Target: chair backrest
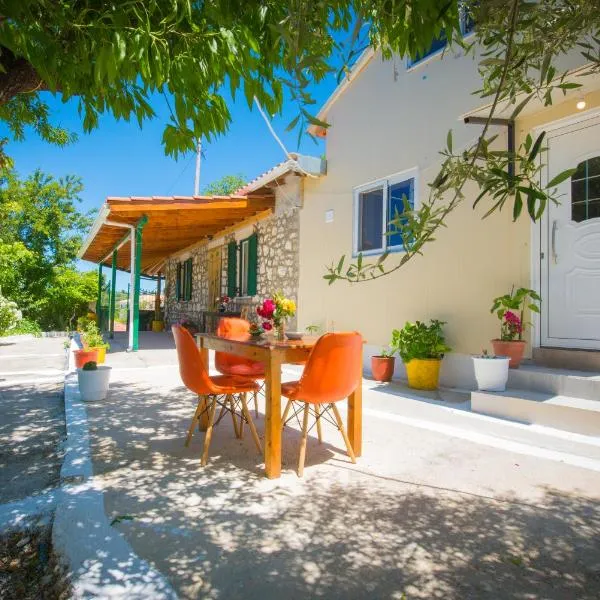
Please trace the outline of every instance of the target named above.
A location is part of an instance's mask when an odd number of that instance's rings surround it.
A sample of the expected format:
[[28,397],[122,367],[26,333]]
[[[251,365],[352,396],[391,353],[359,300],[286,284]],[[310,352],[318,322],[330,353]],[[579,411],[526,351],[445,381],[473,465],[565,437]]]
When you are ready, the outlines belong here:
[[[220,373],[228,374],[239,367],[258,372],[264,371],[264,367],[261,363],[242,357],[222,352],[215,352],[215,367]],[[249,332],[250,324],[247,320],[233,317],[223,317],[219,322],[216,332],[218,336],[228,339],[243,341],[247,340],[251,337]]]
[[215,388],[210,379],[207,369],[202,360],[200,352],[194,339],[187,329],[179,325],[172,325],[172,331],[174,336],[178,357],[180,375],[185,386],[196,394],[213,394]]
[[315,345],[309,357],[300,380],[296,398],[314,403],[333,402],[346,398],[356,389],[359,384],[362,367],[362,336],[357,332],[343,332],[341,333],[328,333],[321,336]]

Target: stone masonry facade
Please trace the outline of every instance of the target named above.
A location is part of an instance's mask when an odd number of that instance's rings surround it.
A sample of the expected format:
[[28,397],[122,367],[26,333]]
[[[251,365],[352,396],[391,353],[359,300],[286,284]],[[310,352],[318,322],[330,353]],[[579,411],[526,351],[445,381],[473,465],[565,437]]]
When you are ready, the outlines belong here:
[[[212,311],[216,308],[208,305],[209,294],[208,287],[208,250],[221,246],[221,294],[227,294],[227,244],[232,240],[238,241],[255,231],[258,237],[257,268],[257,295],[252,297],[234,298],[233,305],[236,311],[246,306],[250,313],[266,297],[278,291],[297,302],[299,277],[299,250],[301,186],[301,180],[294,175],[291,183],[286,182],[276,188],[276,202],[273,214],[250,227],[243,227],[235,233],[193,249],[186,255],[167,261],[165,272],[165,292],[166,304],[165,319],[168,326],[184,318],[190,319],[200,326],[204,323],[203,312]],[[176,301],[176,287],[177,264],[184,261],[192,257],[192,296],[190,301]],[[297,326],[295,319],[291,319],[287,325],[291,330]]]

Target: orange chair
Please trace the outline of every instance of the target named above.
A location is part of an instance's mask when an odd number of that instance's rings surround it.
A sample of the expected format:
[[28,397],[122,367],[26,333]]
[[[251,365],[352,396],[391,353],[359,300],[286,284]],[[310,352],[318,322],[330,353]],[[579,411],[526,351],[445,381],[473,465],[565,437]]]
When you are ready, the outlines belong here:
[[258,450],[262,453],[262,448],[258,435],[247,406],[246,396],[247,392],[256,392],[259,386],[255,381],[246,378],[224,375],[212,377],[208,374],[199,350],[191,334],[183,326],[175,325],[171,327],[174,335],[178,357],[180,374],[184,385],[191,391],[198,395],[199,401],[187,434],[185,446],[189,445],[195,428],[203,414],[208,413],[208,424],[205,437],[201,465],[206,466],[213,427],[215,423],[215,412],[217,404],[222,407],[216,425],[227,412],[231,413],[235,432],[237,437],[241,437],[241,424],[239,431],[236,416],[236,403],[241,402],[241,422],[247,422]]
[[[283,427],[287,423],[290,409],[294,410],[293,419],[303,410],[302,437],[298,467],[298,477],[303,475],[307,441],[309,416],[312,406],[312,413],[315,417],[319,441],[322,441],[321,420],[323,418],[338,428],[342,435],[350,458],[354,464],[356,459],[341,418],[335,403],[348,397],[360,384],[360,375],[362,364],[362,336],[356,332],[347,333],[328,333],[319,338],[310,355],[300,380],[282,384],[281,392],[288,400],[282,419]],[[333,412],[335,423],[328,418],[329,411]],[[299,408],[294,407],[295,402],[300,404]]]
[[[264,380],[265,376],[265,367],[263,363],[255,361],[238,356],[222,352],[215,352],[215,366],[218,372],[225,375],[249,377],[255,380]],[[218,336],[228,339],[245,341],[250,338],[249,328],[251,324],[245,319],[230,317],[223,317],[219,322],[216,332]],[[257,396],[258,392],[254,392],[255,415],[258,419],[258,400]]]

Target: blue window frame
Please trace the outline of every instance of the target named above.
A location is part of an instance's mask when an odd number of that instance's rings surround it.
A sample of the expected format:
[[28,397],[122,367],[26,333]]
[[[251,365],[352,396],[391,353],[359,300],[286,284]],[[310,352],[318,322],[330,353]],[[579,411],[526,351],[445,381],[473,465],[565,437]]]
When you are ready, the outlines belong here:
[[354,255],[361,253],[365,255],[381,254],[385,251],[404,251],[401,234],[389,222],[397,216],[405,211],[405,197],[411,210],[415,208],[417,169],[407,171],[355,188],[354,193],[355,210],[354,215],[354,238],[353,251]]

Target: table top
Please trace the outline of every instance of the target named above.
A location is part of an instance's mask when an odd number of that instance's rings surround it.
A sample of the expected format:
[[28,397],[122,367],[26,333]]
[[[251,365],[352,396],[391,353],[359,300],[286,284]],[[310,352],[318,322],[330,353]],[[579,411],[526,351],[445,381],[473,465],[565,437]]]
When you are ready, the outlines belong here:
[[270,349],[311,349],[316,343],[319,336],[304,336],[299,340],[289,340],[281,341],[277,340],[272,336],[268,336],[257,339],[250,337],[246,340],[235,340],[222,337],[215,334],[203,333],[199,333],[195,336],[197,340],[201,339],[209,341],[212,340],[217,340],[221,342],[226,342],[246,346]]

